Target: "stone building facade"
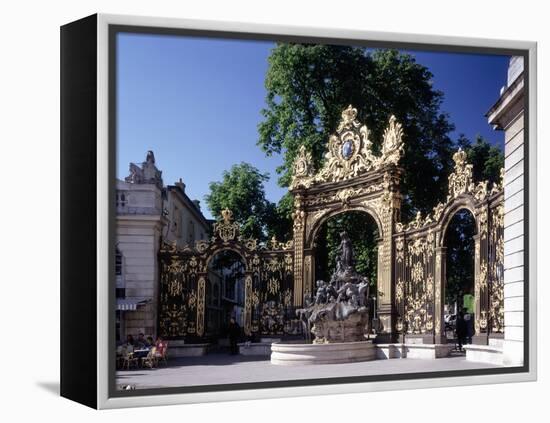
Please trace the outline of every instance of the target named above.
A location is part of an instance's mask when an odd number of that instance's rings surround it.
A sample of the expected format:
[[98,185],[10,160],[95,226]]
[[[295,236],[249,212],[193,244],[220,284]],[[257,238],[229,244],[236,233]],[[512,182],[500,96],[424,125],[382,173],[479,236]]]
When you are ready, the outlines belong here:
[[140,333],[153,337],[157,336],[159,279],[158,256],[161,239],[171,242],[175,242],[180,246],[207,239],[210,229],[210,223],[203,215],[198,201],[192,201],[185,192],[185,186],[181,179],[173,185],[163,186],[162,173],[156,166],[154,154],[150,151],[142,164],[131,163],[129,167],[130,175],[123,180],[116,180],[116,286],[117,308],[116,314],[117,326],[117,340],[123,340],[129,334],[136,335]]
[[524,360],[524,282],[524,254],[525,236],[524,206],[526,195],[524,189],[524,169],[525,165],[524,156],[524,62],[523,57],[511,57],[508,72],[507,85],[502,88],[499,99],[487,114],[488,120],[495,130],[503,130],[505,135],[505,157],[504,196],[505,200],[504,231],[504,315],[505,332],[503,347],[503,364],[508,365],[522,365]]

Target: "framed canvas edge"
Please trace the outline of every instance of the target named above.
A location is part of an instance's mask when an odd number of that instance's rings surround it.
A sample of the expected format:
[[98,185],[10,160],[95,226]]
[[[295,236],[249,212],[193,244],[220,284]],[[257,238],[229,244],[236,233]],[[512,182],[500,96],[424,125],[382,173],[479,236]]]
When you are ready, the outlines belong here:
[[[536,268],[536,158],[537,146],[536,131],[537,127],[536,100],[537,85],[536,68],[537,44],[532,41],[524,41],[384,32],[234,22],[105,14],[98,14],[97,85],[97,273],[98,277],[97,286],[97,408],[102,409],[145,406],[292,397],[412,389],[533,381],[537,379]],[[123,397],[109,397],[109,294],[109,231],[110,227],[109,206],[109,156],[109,66],[109,25],[161,27],[248,33],[331,38],[347,40],[351,39],[447,46],[527,50],[529,60],[528,74],[529,88],[528,116],[529,128],[528,137],[529,155],[528,172],[529,196],[528,200],[529,220],[528,234],[529,238],[528,277],[529,295],[527,299],[529,307],[529,371],[494,375],[454,376],[440,378],[319,385],[300,387],[270,388],[255,390],[240,390]]]

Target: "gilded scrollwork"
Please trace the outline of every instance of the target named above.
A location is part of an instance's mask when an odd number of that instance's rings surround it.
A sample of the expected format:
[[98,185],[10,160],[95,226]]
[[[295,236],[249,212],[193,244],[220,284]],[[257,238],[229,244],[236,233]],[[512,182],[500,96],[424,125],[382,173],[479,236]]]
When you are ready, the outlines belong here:
[[404,283],[402,279],[400,277],[397,282],[396,288],[396,292],[395,294],[397,302],[401,302],[403,300],[404,296]]
[[403,135],[402,126],[397,121],[395,117],[391,116],[383,137],[382,148],[382,155],[376,156],[372,151],[372,142],[369,138],[369,131],[366,125],[361,124],[357,119],[357,110],[350,105],[342,113],[340,122],[335,133],[329,137],[327,150],[323,166],[316,175],[313,171],[311,154],[307,152],[304,146],[301,147],[293,165],[293,179],[291,183],[291,191],[300,188],[309,188],[316,184],[331,182],[337,182],[352,179],[364,173],[390,165],[397,165],[403,153]]
[[404,241],[403,237],[400,237],[396,239],[396,259],[398,263],[402,263],[404,259]]
[[388,126],[385,131],[383,136],[382,155],[380,159],[379,166],[382,166],[390,164],[397,165],[404,152],[403,141],[403,134],[402,125],[398,123],[396,117],[392,115],[390,118]]
[[462,194],[474,191],[473,178],[473,166],[467,162],[467,155],[461,148],[452,156],[455,163],[455,168],[449,177],[449,188],[448,201]]
[[221,211],[222,215],[222,220],[218,221],[214,224],[214,233],[226,243],[237,238],[239,234],[239,224],[233,221],[233,213],[230,209],[225,209]]
[[280,287],[279,280],[275,278],[271,278],[268,280],[267,287],[267,291],[272,294],[277,294],[279,291]]
[[473,166],[467,162],[467,154],[461,148],[452,156],[455,164],[453,172],[449,175],[448,184],[448,193],[445,203],[440,202],[433,208],[432,212],[423,217],[419,211],[409,223],[396,222],[396,232],[410,231],[432,226],[439,223],[444,215],[445,210],[450,210],[452,205],[456,202],[459,197],[466,194],[470,196],[474,204],[480,204],[487,200],[490,195],[495,195],[503,190],[502,183],[503,168],[501,171],[501,182],[493,184],[491,191],[488,187],[490,182],[486,181],[481,181],[475,184],[473,180]]
[[205,277],[201,276],[198,281],[197,292],[197,316],[196,320],[197,324],[196,332],[198,336],[203,336],[204,332],[205,305],[206,287],[206,282]]
[[313,175],[314,171],[313,166],[313,161],[311,153],[307,151],[305,145],[300,146],[298,155],[295,160],[293,166],[293,178],[291,184],[291,189],[296,188],[301,186],[305,188],[309,188],[313,184],[314,180]]
[[244,325],[244,331],[246,335],[250,335],[252,332],[251,324],[252,326],[252,317],[251,313],[252,309],[252,300],[253,296],[252,285],[252,277],[248,274],[245,279],[245,302]]

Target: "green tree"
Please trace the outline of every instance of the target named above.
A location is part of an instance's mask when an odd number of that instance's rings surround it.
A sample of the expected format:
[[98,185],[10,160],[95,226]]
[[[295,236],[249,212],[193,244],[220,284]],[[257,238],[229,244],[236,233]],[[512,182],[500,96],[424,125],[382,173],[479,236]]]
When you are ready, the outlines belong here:
[[473,143],[461,133],[457,141],[457,145],[463,149],[467,154],[468,162],[473,165],[473,177],[476,182],[487,180],[493,183],[500,181],[500,174],[501,170],[504,166],[504,156],[501,148],[490,143],[479,134]]
[[452,305],[456,301],[459,307],[462,306],[461,299],[464,294],[474,294],[474,261],[475,251],[474,236],[476,232],[476,225],[473,217],[468,210],[460,210],[452,218],[445,235],[445,244],[447,248],[446,252],[447,258],[445,297],[446,303]]
[[357,272],[368,277],[372,285],[375,286],[377,279],[377,269],[378,251],[376,242],[379,235],[377,226],[373,218],[366,213],[354,211],[350,211],[332,217],[325,222],[319,230],[316,240],[317,245],[316,250],[316,279],[330,280],[336,267],[337,251],[341,241],[340,233],[346,231],[350,237],[354,253],[354,263]]
[[[417,63],[412,56],[393,50],[368,51],[364,48],[344,46],[299,44],[278,44],[271,52],[265,83],[266,91],[266,108],[262,110],[263,120],[259,125],[259,136],[258,145],[269,155],[281,153],[284,160],[283,165],[277,169],[280,176],[278,183],[286,187],[290,184],[292,164],[302,144],[312,153],[316,167],[321,166],[328,138],[337,126],[342,110],[350,104],[357,108],[359,120],[366,123],[372,134],[372,142],[379,143],[390,116],[394,114],[404,127],[405,154],[401,162],[405,172],[402,183],[402,192],[406,193],[403,211],[406,220],[416,209],[426,213],[440,200],[444,199],[446,188],[440,180],[446,180],[452,163],[453,143],[447,134],[454,129],[447,116],[439,111],[443,95],[432,87],[432,75],[427,68]],[[281,212],[287,215],[291,212],[291,202],[286,197],[280,205]],[[380,145],[375,143],[374,148],[379,149]]]
[[230,170],[223,173],[222,182],[210,182],[210,193],[204,197],[212,214],[216,219],[220,219],[222,210],[226,208],[232,210],[234,220],[241,225],[241,232],[243,236],[265,240],[270,234],[269,226],[276,226],[276,206],[266,199],[264,185],[269,179],[269,175],[261,172],[250,164],[244,162],[232,166]]

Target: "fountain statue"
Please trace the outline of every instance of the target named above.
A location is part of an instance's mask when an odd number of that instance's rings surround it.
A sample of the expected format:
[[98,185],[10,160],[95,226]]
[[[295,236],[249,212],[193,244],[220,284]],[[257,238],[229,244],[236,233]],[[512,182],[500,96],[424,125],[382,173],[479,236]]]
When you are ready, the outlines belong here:
[[306,307],[296,311],[304,326],[307,340],[310,341],[310,333],[315,336],[313,343],[318,344],[365,341],[365,329],[368,325],[368,315],[367,300],[369,292],[369,281],[367,277],[358,274],[355,269],[353,259],[353,250],[350,238],[345,231],[340,234],[341,241],[338,251],[336,268],[329,283],[321,280],[316,282],[316,290],[314,299],[305,302]]

